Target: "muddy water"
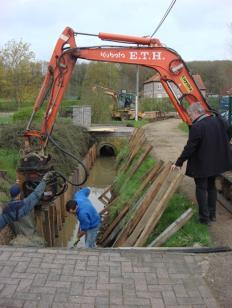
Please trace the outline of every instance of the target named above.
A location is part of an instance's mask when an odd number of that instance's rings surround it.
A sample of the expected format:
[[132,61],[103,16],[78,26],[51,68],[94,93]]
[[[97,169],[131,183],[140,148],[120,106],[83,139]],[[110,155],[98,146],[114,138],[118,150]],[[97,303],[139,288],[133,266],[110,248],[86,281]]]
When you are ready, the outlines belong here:
[[[103,208],[103,203],[97,199],[112,182],[114,178],[116,173],[115,162],[115,157],[98,157],[93,167],[90,172],[87,182],[83,186],[91,188],[91,192],[89,198],[99,213]],[[68,214],[64,223],[63,228],[55,242],[55,246],[71,248],[76,239],[76,235],[78,230],[78,224],[75,216]],[[78,247],[84,247],[84,236],[77,246]]]

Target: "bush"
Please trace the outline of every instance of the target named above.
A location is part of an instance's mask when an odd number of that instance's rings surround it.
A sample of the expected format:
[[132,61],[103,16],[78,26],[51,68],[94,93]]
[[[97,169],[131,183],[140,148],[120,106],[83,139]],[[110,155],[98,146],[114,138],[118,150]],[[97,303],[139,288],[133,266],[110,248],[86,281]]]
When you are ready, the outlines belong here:
[[[29,121],[30,118],[32,113],[32,107],[25,107],[14,113],[13,118],[13,122],[25,122]],[[43,111],[41,110],[37,112],[35,116],[35,120],[42,120],[43,116]]]
[[63,117],[67,116],[67,115],[71,114],[73,109],[72,106],[76,106],[80,105],[80,101],[78,100],[63,100],[61,104],[59,110],[59,115]]
[[169,98],[158,98],[154,99],[150,98],[146,98],[142,100],[139,106],[140,111],[160,111],[164,112],[175,111],[175,109],[171,102],[170,102]]
[[12,112],[16,110],[17,110],[17,104],[11,100],[5,99],[0,99],[0,112]]

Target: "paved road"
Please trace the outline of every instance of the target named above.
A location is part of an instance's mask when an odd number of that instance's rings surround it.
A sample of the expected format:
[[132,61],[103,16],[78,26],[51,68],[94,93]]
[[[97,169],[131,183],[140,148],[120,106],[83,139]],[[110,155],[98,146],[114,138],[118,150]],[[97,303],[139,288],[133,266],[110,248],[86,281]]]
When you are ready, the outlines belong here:
[[174,253],[160,252],[144,249],[137,250],[133,249],[126,250],[112,249],[80,250],[42,249],[0,247],[0,307],[52,307],[56,308],[63,307],[97,308],[150,307],[158,308],[165,307],[180,307],[184,308],[195,307],[220,307],[204,280],[204,272],[207,265],[204,255],[178,254]]

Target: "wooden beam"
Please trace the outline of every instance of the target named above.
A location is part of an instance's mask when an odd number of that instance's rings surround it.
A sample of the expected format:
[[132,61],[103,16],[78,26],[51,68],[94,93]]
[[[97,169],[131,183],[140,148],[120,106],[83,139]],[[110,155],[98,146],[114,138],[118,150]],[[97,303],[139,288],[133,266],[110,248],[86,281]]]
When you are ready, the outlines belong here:
[[102,236],[102,237],[99,242],[100,243],[104,242],[109,235],[112,231],[125,215],[128,211],[129,210],[129,206],[128,205],[124,207],[119,214],[113,221],[106,230]]
[[112,185],[110,185],[98,198],[100,201],[106,205],[108,204],[111,198],[108,198],[106,195],[107,193],[111,191],[112,187]]
[[132,151],[129,156],[129,157],[126,161],[125,165],[119,170],[125,172],[128,170],[128,169],[132,161],[137,154],[143,146],[144,145],[146,140],[145,137],[141,137],[141,138],[134,147]]
[[[128,239],[130,235],[136,227],[153,199],[158,192],[161,186],[162,182],[166,177],[169,172],[171,164],[171,163],[166,164],[166,165],[162,170],[160,173],[162,163],[161,163],[157,166],[156,173],[157,171],[157,176],[154,181],[145,194],[144,197],[140,203],[134,211],[130,220],[126,225],[114,244],[114,247],[125,246],[130,246],[126,239]],[[146,180],[146,184],[148,183]]]
[[152,203],[148,210],[139,224],[142,228],[138,230],[142,230],[142,231],[136,241],[134,246],[139,247],[144,245],[148,238],[148,237],[157,224],[165,209],[169,200],[179,185],[184,175],[179,171],[173,170],[175,171],[171,171],[167,180],[165,183],[164,187],[160,191],[161,194],[162,192],[162,196],[160,199],[160,194],[155,199]]
[[135,173],[141,165],[146,158],[148,154],[149,154],[153,147],[149,144],[147,144],[147,145],[144,152],[140,157],[133,167],[130,171],[128,175],[128,179],[130,179]]
[[193,212],[192,208],[189,208],[188,210],[184,212],[181,216],[164,230],[157,238],[148,245],[150,247],[158,247],[162,245],[164,243],[173,235],[179,230],[183,227],[184,224],[192,217],[193,213]]
[[47,243],[49,247],[51,247],[53,243],[52,240],[51,227],[51,223],[49,217],[49,208],[50,207],[47,206],[43,207],[44,221],[43,227],[44,229],[44,236]]
[[[160,199],[164,192],[163,188],[163,184],[167,179],[170,173],[170,171],[171,163],[167,163],[164,169],[151,186],[144,199],[143,204],[139,207],[137,216],[134,220],[133,229],[132,227],[130,231],[130,235],[127,239],[123,246],[133,246],[141,233],[145,225],[151,214],[152,214],[150,209],[148,212],[148,208],[150,208],[150,204],[154,202],[154,200],[160,200]],[[165,187],[166,191],[167,187]]]

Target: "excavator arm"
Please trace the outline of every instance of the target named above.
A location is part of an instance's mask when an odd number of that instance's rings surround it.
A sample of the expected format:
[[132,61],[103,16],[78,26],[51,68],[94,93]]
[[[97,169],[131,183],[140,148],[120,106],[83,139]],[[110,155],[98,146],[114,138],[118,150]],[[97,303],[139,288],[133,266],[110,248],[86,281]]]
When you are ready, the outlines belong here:
[[[75,39],[76,34],[72,29],[67,27],[60,36],[56,44],[55,48],[48,66],[48,70],[38,96],[35,102],[32,115],[24,133],[25,141],[24,153],[30,153],[30,144],[34,138],[39,139],[42,151],[45,149],[48,139],[51,134],[64,93],[67,88],[77,59],[82,59],[106,62],[123,63],[127,64],[140,65],[152,68],[160,74],[160,80],[170,99],[183,121],[191,126],[191,121],[183,104],[183,100],[189,104],[198,101],[208,113],[210,109],[181,57],[173,50],[162,45],[159,40],[148,37],[138,37],[121,35],[115,34],[99,33],[98,37],[103,40],[123,43],[127,43],[127,46],[108,46],[86,47],[77,47]],[[41,107],[46,99],[47,105],[45,115],[39,131],[31,130],[31,124],[36,113]]]

